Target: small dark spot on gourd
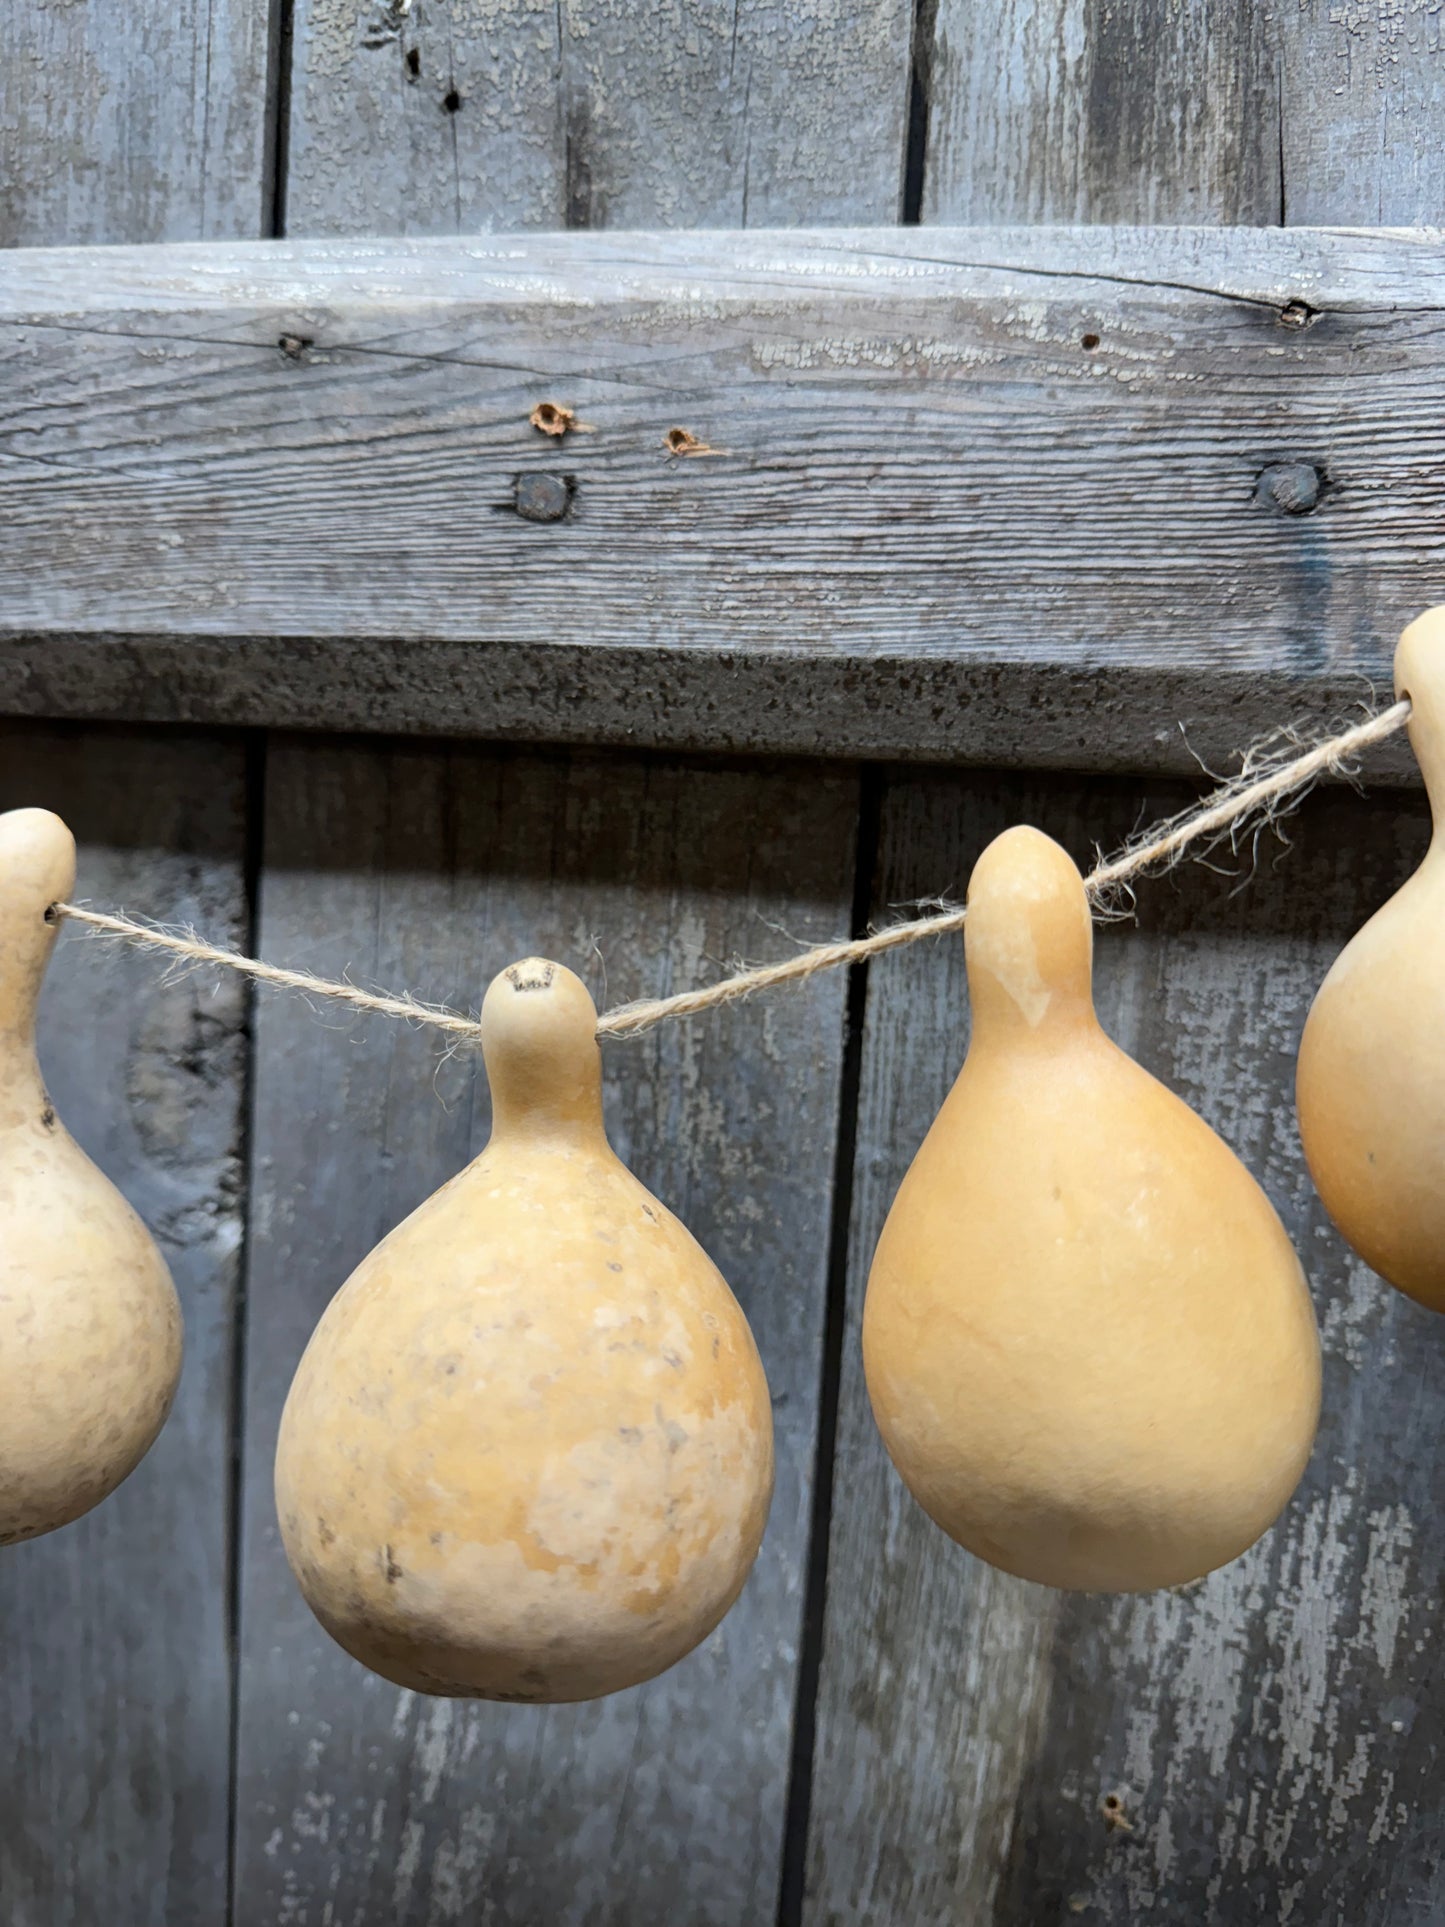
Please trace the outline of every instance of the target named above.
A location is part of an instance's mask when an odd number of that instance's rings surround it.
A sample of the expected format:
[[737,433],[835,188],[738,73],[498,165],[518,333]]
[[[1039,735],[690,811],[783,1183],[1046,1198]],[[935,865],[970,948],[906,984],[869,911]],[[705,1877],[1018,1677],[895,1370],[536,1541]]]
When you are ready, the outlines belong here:
[[555,977],[555,966],[550,962],[537,960],[532,968],[524,970],[522,965],[511,966],[503,973],[514,990],[520,993],[542,991],[549,989]]
[[335,1542],[337,1536],[335,1531],[324,1518],[317,1516],[317,1536],[322,1546],[328,1547]]
[[404,1570],[395,1558],[392,1547],[388,1543],[384,1548],[384,1571],[387,1584],[395,1584],[403,1574]]
[[607,1261],[607,1268],[614,1273],[621,1273],[623,1269],[622,1263],[615,1261]]
[[53,1106],[47,1101],[42,1111],[40,1119],[41,1127],[48,1131],[53,1130],[56,1122],[56,1116]]

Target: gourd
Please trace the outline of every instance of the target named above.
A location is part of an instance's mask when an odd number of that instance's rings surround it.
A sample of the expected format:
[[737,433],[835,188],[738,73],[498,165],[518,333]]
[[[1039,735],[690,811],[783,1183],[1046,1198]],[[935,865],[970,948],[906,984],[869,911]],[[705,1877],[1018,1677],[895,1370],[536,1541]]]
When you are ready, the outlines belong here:
[[482,1045],[493,1097],[493,1132],[484,1153],[393,1231],[361,1264],[330,1305],[305,1351],[285,1405],[276,1457],[276,1498],[284,1546],[303,1593],[324,1627],[351,1654],[385,1678],[420,1692],[513,1701],[588,1700],[653,1677],[710,1633],[740,1592],[760,1545],[772,1491],[772,1413],[762,1366],[744,1314],[702,1248],[615,1157],[604,1132],[595,1006],[578,977],[549,960],[525,959],[495,978],[482,1005]]
[[1061,1588],[1135,1591],[1188,1582],[1240,1554],[1278,1517],[1306,1465],[1318,1418],[1320,1375],[1317,1329],[1301,1268],[1278,1218],[1253,1178],[1202,1120],[1104,1035],[1091,1000],[1092,925],[1082,879],[1066,852],[1036,829],[1014,827],[985,849],[972,875],[964,936],[973,1031],[964,1066],[904,1180],[883,1229],[868,1281],[863,1324],[864,1367],[875,1417],[894,1464],[925,1511],[959,1543],[1003,1570]]
[[1419,869],[1349,942],[1324,979],[1304,1026],[1297,1066],[1297,1114],[1306,1161],[1326,1210],[1352,1247],[1392,1285],[1435,1311],[1445,1311],[1445,608],[1435,608],[1407,627],[1397,645],[1394,666],[1396,693],[1411,700],[1409,737],[1424,776],[1435,821],[1433,840]]
[[103,1500],[139,1463],[165,1422],[178,1380],[182,1351],[181,1311],[166,1265],[136,1213],[68,1135],[45,1091],[36,1054],[36,1015],[41,982],[58,933],[47,912],[74,891],[75,843],[63,821],[45,810],[23,809],[0,815],[0,1545],[26,1540],[71,1522]]

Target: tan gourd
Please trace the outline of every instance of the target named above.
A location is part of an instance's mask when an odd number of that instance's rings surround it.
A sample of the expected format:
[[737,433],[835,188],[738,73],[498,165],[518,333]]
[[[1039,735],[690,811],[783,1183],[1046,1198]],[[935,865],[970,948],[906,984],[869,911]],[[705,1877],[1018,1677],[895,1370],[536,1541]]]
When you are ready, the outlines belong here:
[[1186,1582],[1239,1555],[1274,1521],[1301,1477],[1317,1424],[1320,1379],[1317,1331],[1302,1271],[1278,1218],[1255,1181],[1204,1121],[1114,1044],[1099,1027],[1091,996],[1092,926],[1082,881],[1067,853],[1040,832],[1020,826],[1003,834],[981,855],[971,879],[965,937],[973,1035],[963,1068],[898,1192],[869,1275],[863,1330],[864,1365],[875,1416],[892,1459],[920,1504],[954,1539],[999,1568],[1058,1587],[1129,1592]]
[[1435,1311],[1445,1311],[1445,608],[1433,608],[1408,627],[1399,640],[1394,664],[1396,692],[1413,703],[1408,732],[1429,793],[1435,824],[1433,840],[1419,869],[1353,938],[1332,966],[1317,995],[1303,1031],[1297,1069],[1297,1108],[1302,1143],[1312,1177],[1329,1214],[1354,1249],[1392,1285]]
[[36,1055],[36,1015],[41,983],[58,932],[46,911],[74,891],[76,846],[63,821],[45,810],[27,809],[0,815],[0,1545],[28,1539],[73,1521],[107,1496],[138,1464],[162,1427],[174,1395],[183,1351],[180,1308],[165,1264],[135,1212],[68,1135],[46,1093]]
[[331,1302],[302,1358],[282,1419],[276,1466],[277,1505],[287,1554],[310,1607],[341,1646],[387,1679],[422,1692],[519,1701],[588,1700],[650,1678],[688,1653],[720,1620],[742,1588],[761,1540],[773,1486],[769,1391],[747,1321],[719,1273],[689,1234],[619,1162],[604,1136],[595,1007],[581,981],[560,965],[529,958],[493,981],[482,1008],[483,1049],[493,1096],[493,1132],[484,1153],[384,1239]]

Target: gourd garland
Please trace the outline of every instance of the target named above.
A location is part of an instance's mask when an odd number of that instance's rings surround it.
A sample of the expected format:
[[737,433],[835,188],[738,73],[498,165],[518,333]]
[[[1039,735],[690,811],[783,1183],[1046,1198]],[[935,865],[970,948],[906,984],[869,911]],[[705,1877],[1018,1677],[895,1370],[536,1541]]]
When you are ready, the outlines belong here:
[[166,1268],[136,1216],[63,1131],[44,1093],[34,1051],[35,1000],[60,918],[72,917],[137,942],[480,1039],[492,1088],[494,1131],[485,1152],[376,1247],[324,1313],[296,1373],[282,1422],[275,1475],[283,1542],[305,1597],[335,1639],[375,1672],[422,1692],[527,1701],[588,1699],[648,1679],[692,1650],[737,1598],[760,1544],[772,1488],[772,1438],[764,1370],[742,1311],[701,1248],[615,1157],[604,1136],[598,1040],[962,926],[974,1022],[966,1063],[895,1198],[870,1273],[863,1328],[864,1371],[884,1444],[916,1498],[951,1537],[994,1565],[1056,1587],[1131,1591],[1181,1583],[1238,1556],[1279,1516],[1305,1468],[1319,1411],[1319,1341],[1300,1264],[1262,1190],[1204,1121],[1104,1036],[1091,1003],[1091,910],[1107,887],[1283,801],[1406,718],[1438,826],[1422,868],[1347,947],[1321,986],[1301,1041],[1297,1097],[1305,1156],[1327,1210],[1361,1257],[1419,1302],[1445,1311],[1445,608],[1407,628],[1395,660],[1398,707],[1165,826],[1087,878],[1038,830],[1010,829],[979,857],[964,910],[921,920],[599,1020],[585,987],[558,963],[528,958],[494,980],[480,1018],[335,985],[70,903],[75,847],[60,820],[35,809],[0,816],[0,1544],[57,1528],[99,1502],[135,1466],[165,1420],[180,1364],[180,1316]]

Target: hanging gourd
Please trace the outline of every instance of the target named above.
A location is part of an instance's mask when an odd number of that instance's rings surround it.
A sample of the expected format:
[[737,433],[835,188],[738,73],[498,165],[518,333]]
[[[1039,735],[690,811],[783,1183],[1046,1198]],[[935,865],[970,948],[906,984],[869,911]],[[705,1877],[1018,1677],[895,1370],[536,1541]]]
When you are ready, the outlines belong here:
[[1326,1210],[1352,1247],[1391,1284],[1435,1311],[1445,1311],[1445,608],[1435,608],[1410,625],[1400,638],[1394,662],[1396,695],[1411,700],[1409,736],[1427,786],[1435,822],[1434,837],[1419,869],[1350,941],[1321,984],[1303,1031],[1297,1069],[1297,1111],[1305,1158]]
[[71,1522],[99,1503],[135,1468],[157,1435],[170,1409],[181,1365],[182,1327],[177,1296],[164,1262],[136,1213],[70,1137],[45,1092],[36,1053],[36,1016],[42,979],[58,933],[49,907],[73,894],[76,845],[62,820],[45,810],[23,809],[0,815],[0,1545],[26,1540]]
[[1299,1262],[1264,1192],[1205,1122],[1105,1036],[1092,1006],[1092,924],[1081,876],[1065,851],[1036,829],[1016,827],[992,842],[972,872],[965,937],[973,1035],[962,1070],[906,1176],[887,1219],[869,1277],[863,1324],[864,1367],[875,1416],[892,1460],[920,1504],[949,1535],[996,1567],[1061,1588],[1131,1591],[1185,1583],[1237,1556],[1274,1521],[1295,1488],[1312,1448],[1321,1377],[1315,1320]]
[[772,1492],[772,1429],[767,1383],[745,1315],[703,1250],[615,1157],[604,1132],[595,1006],[579,979],[558,964],[529,958],[496,977],[482,1006],[482,1043],[493,1099],[493,1133],[483,1154],[410,1216],[367,1257],[330,1305],[303,1355],[282,1416],[275,1490],[285,1548],[304,1595],[326,1630],[357,1659],[392,1681],[421,1692],[515,1701],[582,1701],[644,1681],[679,1660],[714,1628],[739,1593],[758,1551]]

